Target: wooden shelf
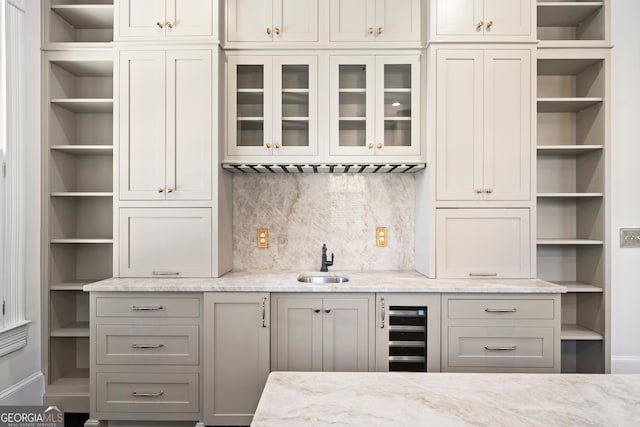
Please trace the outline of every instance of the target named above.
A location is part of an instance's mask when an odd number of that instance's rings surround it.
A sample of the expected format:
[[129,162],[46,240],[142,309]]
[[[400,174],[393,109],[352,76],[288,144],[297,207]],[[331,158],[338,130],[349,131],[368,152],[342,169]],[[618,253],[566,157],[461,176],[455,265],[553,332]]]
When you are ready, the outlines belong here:
[[342,121],[366,121],[366,117],[339,117],[339,120]]
[[113,192],[52,192],[51,195],[53,197],[113,197]]
[[385,117],[384,120],[387,121],[411,121],[411,117]]
[[578,112],[595,105],[601,104],[604,101],[602,97],[574,97],[570,98],[537,98],[537,109],[538,113],[559,112]]
[[565,155],[567,156],[584,154],[585,153],[595,151],[599,151],[603,150],[603,145],[539,145],[537,148],[537,152],[539,156],[544,155]]
[[585,283],[574,281],[554,281],[552,282],[562,286],[567,287],[569,293],[603,293],[603,289],[600,287],[592,285]]
[[309,121],[309,117],[282,117],[282,121],[296,121],[305,122]]
[[537,27],[576,27],[588,17],[602,9],[603,5],[603,1],[583,2],[567,2],[560,1],[556,2],[545,2],[537,4]]
[[537,241],[537,245],[603,245],[603,240],[585,239],[564,239],[538,238]]
[[576,324],[561,324],[561,340],[596,340],[598,341],[603,340],[603,335],[596,332]]
[[340,93],[353,93],[366,94],[366,89],[364,88],[341,88],[337,91]]
[[78,281],[76,282],[68,282],[50,286],[50,291],[83,291],[83,286],[93,282],[91,281]]
[[385,88],[384,91],[386,93],[411,93],[411,88]]
[[112,145],[55,145],[51,146],[51,150],[76,155],[104,155],[113,154],[114,146]]
[[537,196],[539,198],[588,198],[603,197],[603,193],[538,193]]
[[265,118],[261,117],[237,117],[237,121],[242,122],[244,121],[249,122],[263,122]]
[[63,69],[77,77],[113,77],[113,60],[88,60],[84,61],[78,60],[55,60],[50,62]]
[[113,99],[99,98],[101,99],[52,99],[51,103],[58,106],[75,113],[113,113]]
[[561,75],[574,76],[579,74],[588,68],[602,62],[602,58],[580,58],[576,59],[538,59],[537,63],[538,75]]
[[307,94],[311,91],[307,88],[285,88],[287,89],[282,89],[282,93],[292,93]]
[[112,244],[114,239],[87,238],[57,238],[55,239],[51,239],[51,244]]
[[52,5],[51,10],[77,29],[109,29],[113,28],[114,20],[114,9],[113,5],[91,4],[72,4],[68,5]]
[[89,333],[90,329],[89,326],[89,322],[75,322],[70,325],[53,330],[49,333],[51,337],[63,337],[67,338],[80,337],[89,337]]

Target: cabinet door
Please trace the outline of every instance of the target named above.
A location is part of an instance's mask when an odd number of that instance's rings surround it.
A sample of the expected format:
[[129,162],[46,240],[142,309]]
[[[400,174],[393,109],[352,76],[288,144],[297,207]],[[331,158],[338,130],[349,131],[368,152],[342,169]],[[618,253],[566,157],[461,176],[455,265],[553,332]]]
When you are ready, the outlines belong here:
[[281,297],[276,300],[276,313],[277,317],[276,330],[276,341],[271,345],[275,347],[275,359],[272,363],[272,370],[295,371],[323,371],[322,348],[323,343],[322,330],[323,326],[322,307],[322,298]]
[[165,28],[167,37],[204,36],[211,36],[213,25],[213,4],[218,5],[217,1],[207,0],[166,0],[166,19],[172,25]]
[[163,38],[165,33],[167,19],[166,14],[166,0],[121,0],[115,3],[119,9],[118,22],[119,29],[118,33],[121,38],[138,38],[142,37],[149,38]]
[[204,351],[207,356],[204,360],[204,392],[205,424],[210,425],[248,425],[251,421],[270,370],[269,360],[270,342],[270,309],[268,293],[214,293],[205,293],[205,326]]
[[[485,23],[484,36],[488,37],[495,36],[527,36],[531,34],[532,30],[532,0],[484,0],[484,19]],[[450,0],[444,0],[446,4]],[[487,25],[492,22],[492,25]]]
[[421,37],[421,21],[420,0],[376,0],[375,37],[375,41],[419,41]]
[[322,371],[348,372],[365,372],[374,370],[375,345],[374,338],[374,309],[372,297],[354,297],[345,298],[325,298],[323,302],[322,333],[323,331],[322,350]]
[[513,278],[530,278],[530,215],[528,209],[437,209],[436,218],[436,274],[437,278],[476,278],[480,277]]
[[[436,0],[432,2],[432,11],[435,17],[436,36],[471,36],[482,35],[484,26],[483,7],[483,0]],[[512,0],[505,0],[508,2],[514,1]],[[435,13],[433,10],[435,6]]]
[[375,41],[376,0],[331,0],[330,5],[330,37],[331,41]]
[[120,247],[120,277],[211,277],[212,252],[211,209],[207,208],[121,208],[120,213]]
[[273,32],[273,4],[272,0],[227,0],[226,5],[227,21],[226,19],[227,37],[228,41],[271,41]]
[[273,151],[274,155],[314,155],[318,153],[317,140],[318,129],[317,124],[318,112],[317,85],[318,81],[317,72],[317,57],[291,56],[293,57],[273,57],[273,79]]
[[403,57],[389,56],[381,56],[376,58],[376,88],[375,155],[416,155],[420,153],[420,57],[416,55]]
[[166,53],[167,80],[166,143],[166,200],[211,200],[211,177],[213,164],[212,155],[213,133],[212,124],[213,120],[212,81],[212,50],[173,50]]
[[375,81],[375,58],[370,56],[332,56],[330,60],[330,128],[331,142],[330,151],[331,155],[371,155],[375,153],[374,147]]
[[483,196],[483,56],[482,50],[438,50],[436,56],[437,76],[436,103],[438,112],[436,122],[436,188],[438,200],[482,200]]
[[484,171],[483,184],[485,200],[530,200],[531,127],[531,73],[530,50],[493,50],[484,52],[484,157]]
[[272,127],[273,114],[272,109],[273,104],[272,93],[272,57],[264,56],[257,56],[245,57],[233,56],[228,58],[228,80],[227,84],[228,96],[228,155],[270,155],[272,151],[273,132]]
[[318,0],[273,0],[273,24],[274,30],[272,35],[274,41],[318,41]]
[[120,56],[119,112],[120,124],[120,200],[165,200],[165,194],[165,53],[161,51],[121,51]]

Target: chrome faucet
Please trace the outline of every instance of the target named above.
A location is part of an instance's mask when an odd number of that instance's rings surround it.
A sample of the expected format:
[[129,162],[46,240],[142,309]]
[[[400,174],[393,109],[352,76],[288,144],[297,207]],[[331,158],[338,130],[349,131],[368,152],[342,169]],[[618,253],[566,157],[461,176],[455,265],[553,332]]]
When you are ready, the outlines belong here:
[[323,244],[322,251],[322,257],[321,272],[328,272],[328,267],[333,265],[334,255],[332,252],[331,257],[331,261],[327,261],[327,249],[326,244]]

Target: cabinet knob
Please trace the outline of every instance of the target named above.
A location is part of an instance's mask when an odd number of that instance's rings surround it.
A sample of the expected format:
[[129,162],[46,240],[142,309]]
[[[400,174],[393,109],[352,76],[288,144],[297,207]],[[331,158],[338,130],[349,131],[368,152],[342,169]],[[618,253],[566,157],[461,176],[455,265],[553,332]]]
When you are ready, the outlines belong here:
[[279,149],[280,148],[280,144],[276,143],[274,143],[274,147],[275,149]]
[[381,149],[383,148],[383,144],[382,143],[378,143],[377,145],[377,149]]
[[329,313],[331,312],[331,308],[329,307],[325,307],[324,309],[325,313]]
[[158,194],[159,193],[163,193],[164,191],[164,189],[160,187],[160,188],[157,189]]
[[269,149],[271,148],[271,144],[270,143],[266,143],[265,146],[268,150]]
[[166,21],[166,26],[171,29],[172,28],[174,27],[173,22],[172,24],[169,20],[167,23]]
[[369,34],[374,34],[375,29],[373,28],[375,27],[369,27],[370,28],[368,30]]
[[369,143],[368,146],[369,149],[373,149],[374,146],[373,143]]
[[164,27],[162,23],[158,21],[157,23],[156,21],[156,25],[161,29]]
[[475,191],[478,195],[479,194],[483,193],[483,189],[481,188],[476,188]]
[[174,190],[170,187],[167,188],[167,193],[172,193]]
[[274,30],[275,34],[278,35],[279,35],[281,31],[279,27],[275,27]]
[[493,190],[492,188],[488,188],[484,191],[488,194],[490,194],[494,191]]
[[269,27],[267,27],[266,30],[267,35],[271,35],[271,28]]
[[315,309],[314,307],[314,312],[316,313],[320,313],[321,310],[320,307],[316,307]]
[[493,21],[489,21],[486,25],[486,28],[489,32],[490,31],[493,24]]
[[383,27],[378,27],[377,31],[378,35],[382,34],[383,32]]
[[484,24],[484,23],[482,20],[480,21],[476,24],[476,31],[482,30],[481,29]]

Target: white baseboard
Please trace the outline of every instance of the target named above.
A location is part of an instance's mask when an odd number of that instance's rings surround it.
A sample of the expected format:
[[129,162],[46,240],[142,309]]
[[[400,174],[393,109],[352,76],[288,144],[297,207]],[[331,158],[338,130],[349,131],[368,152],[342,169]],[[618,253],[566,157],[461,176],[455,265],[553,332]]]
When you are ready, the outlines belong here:
[[616,374],[640,374],[640,357],[630,356],[612,356],[611,363],[611,373]]
[[42,405],[44,390],[44,377],[42,372],[36,372],[30,376],[11,386],[4,390],[0,391],[0,405]]

